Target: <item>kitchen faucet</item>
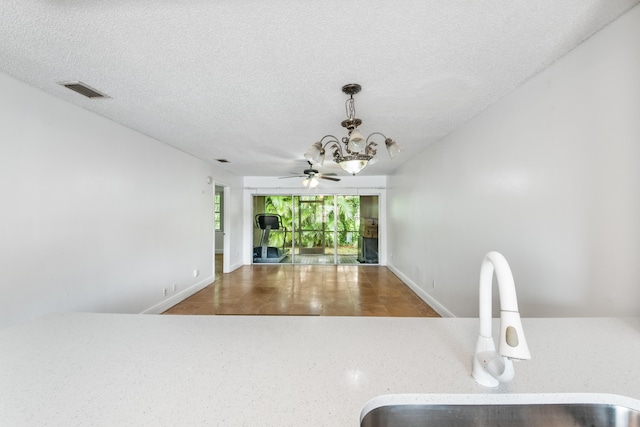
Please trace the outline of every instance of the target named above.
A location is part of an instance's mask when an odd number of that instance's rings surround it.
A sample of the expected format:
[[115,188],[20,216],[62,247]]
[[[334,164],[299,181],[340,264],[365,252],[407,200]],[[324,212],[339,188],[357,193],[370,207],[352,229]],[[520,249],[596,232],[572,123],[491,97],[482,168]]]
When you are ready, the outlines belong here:
[[[487,387],[496,387],[501,382],[508,382],[512,380],[515,374],[512,359],[526,360],[531,358],[523,330],[517,304],[514,280],[509,266],[504,256],[494,251],[486,254],[482,261],[479,285],[479,307],[480,329],[473,360],[472,377],[480,384]],[[501,313],[500,324],[499,347],[497,352],[492,335],[492,282],[494,270],[496,275],[498,287]]]

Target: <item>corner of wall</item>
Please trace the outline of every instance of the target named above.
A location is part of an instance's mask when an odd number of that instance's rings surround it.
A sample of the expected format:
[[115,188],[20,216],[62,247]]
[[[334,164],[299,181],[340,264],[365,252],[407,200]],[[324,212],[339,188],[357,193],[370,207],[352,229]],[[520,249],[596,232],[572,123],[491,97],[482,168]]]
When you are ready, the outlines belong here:
[[161,314],[170,308],[203,289],[215,281],[215,276],[210,276],[182,291],[141,312],[140,314]]
[[392,265],[387,265],[387,269],[388,268],[404,283],[411,289],[424,301],[432,308],[442,317],[447,317],[451,318],[456,317],[453,313],[414,282],[394,266]]

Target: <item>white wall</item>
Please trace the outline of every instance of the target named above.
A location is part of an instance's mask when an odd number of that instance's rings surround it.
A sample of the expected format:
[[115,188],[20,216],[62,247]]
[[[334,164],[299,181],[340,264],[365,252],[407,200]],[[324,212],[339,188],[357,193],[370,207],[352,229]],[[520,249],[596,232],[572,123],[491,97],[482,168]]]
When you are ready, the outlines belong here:
[[[206,183],[209,175],[236,187],[233,210],[242,211],[241,178],[232,176],[211,165],[101,117],[32,88],[6,75],[0,75],[0,114],[4,121],[0,129],[0,196],[2,203],[0,214],[0,328],[52,311],[83,311],[132,313],[160,311],[191,292],[213,282],[213,184]],[[167,298],[162,295],[163,287],[170,289]],[[235,228],[242,231],[242,224],[234,224]]]
[[640,308],[640,7],[636,7],[521,87],[436,144],[431,146],[389,178],[388,193],[390,221],[389,262],[393,269],[445,314],[460,316],[477,316],[477,286],[481,259],[490,249],[502,252],[510,263],[516,281],[521,313],[525,316],[564,316],[639,315]]

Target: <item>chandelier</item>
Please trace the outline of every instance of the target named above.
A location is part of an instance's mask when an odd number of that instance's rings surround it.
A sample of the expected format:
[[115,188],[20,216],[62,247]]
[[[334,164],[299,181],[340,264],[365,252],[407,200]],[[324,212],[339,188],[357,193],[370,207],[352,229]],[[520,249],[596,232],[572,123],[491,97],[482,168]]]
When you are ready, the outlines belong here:
[[342,87],[342,91],[349,96],[345,104],[346,108],[347,119],[342,121],[341,125],[348,130],[348,135],[339,139],[332,135],[326,135],[319,141],[314,143],[305,155],[306,159],[315,165],[322,166],[327,147],[332,151],[333,159],[342,169],[354,176],[367,166],[373,164],[379,160],[376,156],[378,143],[374,140],[379,137],[383,138],[386,149],[392,159],[399,153],[400,149],[396,142],[379,132],[372,133],[365,139],[357,127],[362,124],[362,120],[356,117],[355,106],[353,96],[362,90],[360,84],[348,84]]

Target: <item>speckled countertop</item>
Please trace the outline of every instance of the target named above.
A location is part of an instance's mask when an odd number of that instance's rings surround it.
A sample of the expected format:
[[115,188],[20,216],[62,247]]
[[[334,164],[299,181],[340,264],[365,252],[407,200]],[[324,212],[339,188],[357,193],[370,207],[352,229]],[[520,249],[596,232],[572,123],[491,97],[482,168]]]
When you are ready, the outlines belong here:
[[322,426],[358,426],[361,408],[371,399],[379,395],[397,393],[490,395],[499,400],[520,393],[591,393],[616,394],[640,400],[640,318],[522,319],[533,360],[517,363],[514,381],[491,390],[476,384],[469,375],[478,326],[478,319],[390,318],[340,317],[174,316],[69,313],[49,315],[0,332],[0,425],[14,426]]

